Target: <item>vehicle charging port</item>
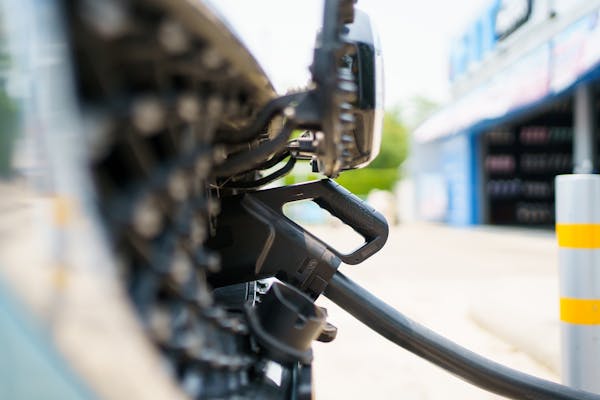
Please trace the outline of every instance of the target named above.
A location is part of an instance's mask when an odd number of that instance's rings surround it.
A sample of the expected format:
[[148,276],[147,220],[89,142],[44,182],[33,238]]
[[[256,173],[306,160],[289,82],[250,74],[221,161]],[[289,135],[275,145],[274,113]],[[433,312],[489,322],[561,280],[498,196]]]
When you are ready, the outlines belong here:
[[250,328],[266,357],[282,364],[289,364],[297,362],[307,364],[312,361],[312,352],[311,347],[312,341],[319,337],[326,323],[326,315],[324,311],[315,305],[309,297],[296,289],[278,282],[274,282],[267,293],[261,298],[261,302],[255,307],[246,306],[246,313]]

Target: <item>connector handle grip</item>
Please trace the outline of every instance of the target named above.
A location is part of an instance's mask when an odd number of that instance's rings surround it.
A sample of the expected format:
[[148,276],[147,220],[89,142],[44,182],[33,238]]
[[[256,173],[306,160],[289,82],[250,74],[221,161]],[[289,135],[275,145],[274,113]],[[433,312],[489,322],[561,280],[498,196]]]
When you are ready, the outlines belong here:
[[283,210],[283,205],[300,200],[311,200],[350,227],[363,237],[366,241],[363,245],[349,254],[342,253],[300,227],[307,234],[320,241],[331,251],[345,263],[353,265],[361,263],[382,248],[387,239],[389,231],[388,225],[383,215],[356,196],[329,178],[301,184],[259,191],[250,195],[255,196],[285,217]]

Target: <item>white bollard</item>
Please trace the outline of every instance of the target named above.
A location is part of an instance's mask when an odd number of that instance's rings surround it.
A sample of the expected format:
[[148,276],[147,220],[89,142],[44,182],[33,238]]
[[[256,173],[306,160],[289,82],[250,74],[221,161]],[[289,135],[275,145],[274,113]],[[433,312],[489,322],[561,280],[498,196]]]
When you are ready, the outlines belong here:
[[600,175],[584,174],[556,176],[556,231],[559,248],[559,261],[562,379],[566,385],[600,394]]

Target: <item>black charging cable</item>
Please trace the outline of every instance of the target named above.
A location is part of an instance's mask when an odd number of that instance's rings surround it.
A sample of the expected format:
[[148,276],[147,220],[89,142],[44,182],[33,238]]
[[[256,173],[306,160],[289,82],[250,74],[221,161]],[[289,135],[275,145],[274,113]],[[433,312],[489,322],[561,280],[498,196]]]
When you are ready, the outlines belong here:
[[280,132],[273,138],[262,143],[257,147],[246,152],[236,154],[226,159],[224,163],[215,167],[213,175],[219,177],[227,177],[239,174],[243,172],[252,170],[264,163],[264,160],[268,159],[271,155],[279,152],[286,147],[288,140],[293,132],[295,124],[288,120],[284,125]]
[[334,275],[323,294],[367,326],[394,343],[481,388],[514,399],[543,400],[600,400],[600,395],[582,391],[535,377],[507,367],[485,358],[439,335],[425,327],[411,320],[342,274],[338,271]]

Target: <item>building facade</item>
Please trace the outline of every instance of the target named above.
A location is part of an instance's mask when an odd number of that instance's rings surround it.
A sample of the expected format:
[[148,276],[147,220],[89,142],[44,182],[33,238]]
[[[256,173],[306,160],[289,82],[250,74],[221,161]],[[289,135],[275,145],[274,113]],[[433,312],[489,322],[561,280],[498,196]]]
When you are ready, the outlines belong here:
[[554,179],[556,175],[574,172],[597,172],[596,156],[598,144],[594,134],[599,107],[600,77],[600,0],[494,0],[454,44],[450,55],[449,70],[453,99],[417,128],[413,135],[413,157],[412,173],[415,183],[418,216],[425,219],[443,221],[455,225],[485,224],[548,227],[554,226]]

